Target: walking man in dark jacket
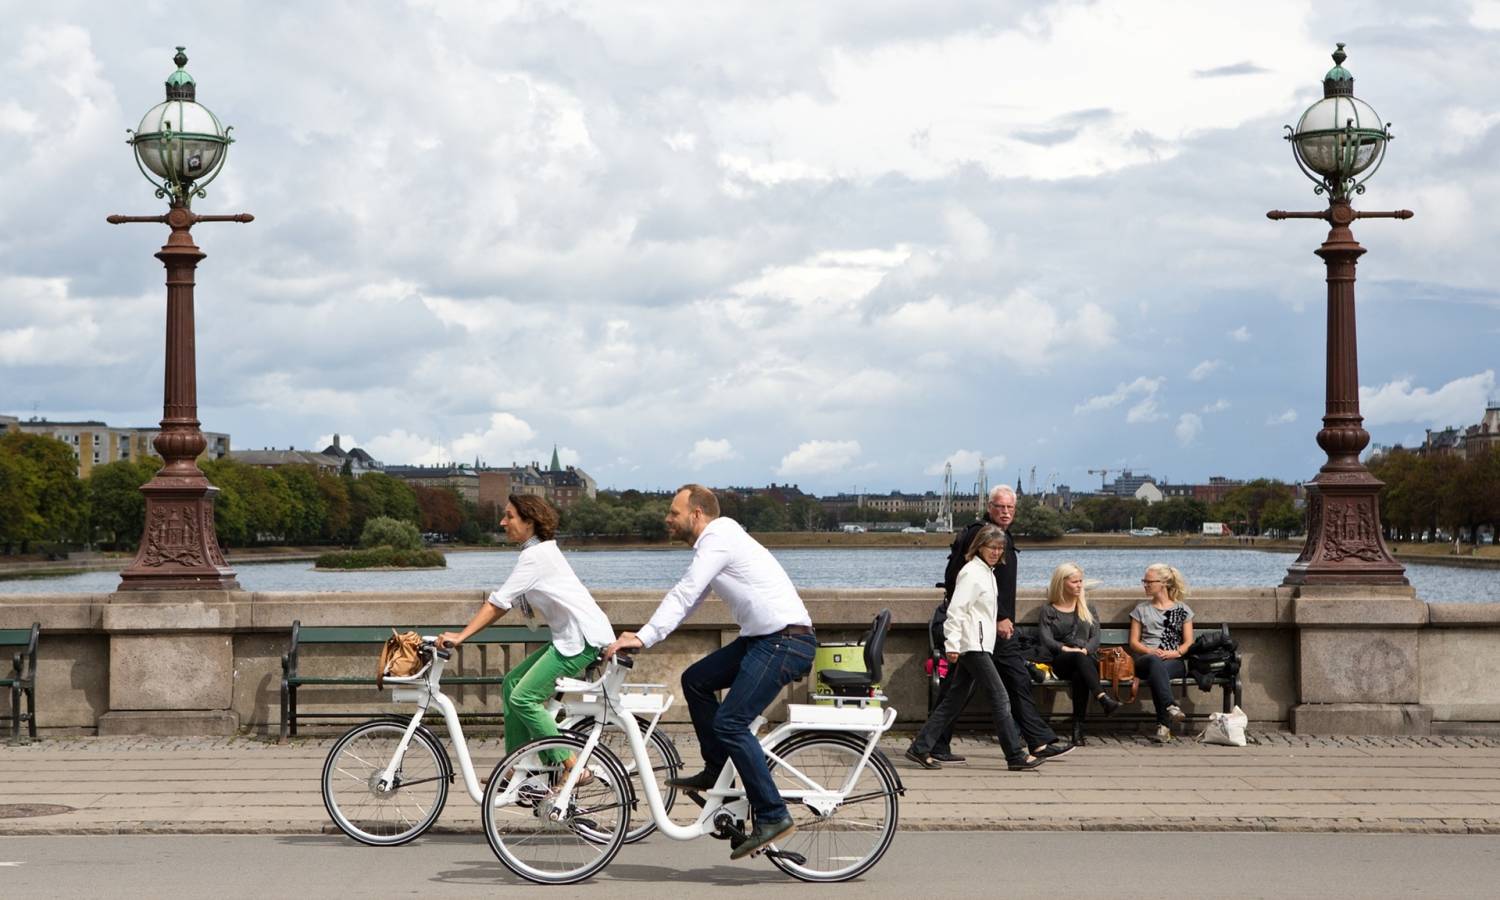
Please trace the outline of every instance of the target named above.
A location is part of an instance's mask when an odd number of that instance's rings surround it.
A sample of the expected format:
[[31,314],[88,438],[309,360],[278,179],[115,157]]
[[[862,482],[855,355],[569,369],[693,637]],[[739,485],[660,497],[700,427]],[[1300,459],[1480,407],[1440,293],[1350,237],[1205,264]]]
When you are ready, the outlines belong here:
[[[965,552],[975,533],[986,524],[994,524],[1005,530],[1007,538],[1005,553],[995,572],[998,591],[997,638],[993,655],[996,667],[1009,698],[1013,716],[1028,747],[1035,756],[1046,758],[1060,756],[1072,750],[1072,745],[1061,741],[1041,717],[1035,701],[1032,683],[1016,638],[1015,620],[1018,556],[1009,528],[1015,517],[1017,498],[1012,487],[1001,483],[988,493],[984,517],[967,526],[956,538],[952,545],[944,579],[944,604],[951,598],[958,573],[965,563]],[[964,759],[951,751],[952,728],[939,738],[929,756],[941,762],[958,762]],[[939,702],[948,689],[952,674],[939,686]]]

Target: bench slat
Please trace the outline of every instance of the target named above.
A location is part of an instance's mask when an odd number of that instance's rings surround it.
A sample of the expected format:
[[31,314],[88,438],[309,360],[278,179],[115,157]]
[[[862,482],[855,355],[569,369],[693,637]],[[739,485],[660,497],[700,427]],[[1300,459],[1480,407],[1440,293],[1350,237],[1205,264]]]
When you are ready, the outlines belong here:
[[[383,643],[391,637],[391,627],[347,627],[299,626],[298,644],[359,643]],[[523,626],[496,626],[487,628],[467,639],[464,643],[545,643],[551,640],[550,629],[543,627],[534,630]],[[462,631],[463,625],[423,626],[400,629],[414,631],[420,634],[439,634],[446,631]]]
[[0,630],[0,645],[8,646],[23,645],[29,645],[31,634],[31,629],[12,629]]

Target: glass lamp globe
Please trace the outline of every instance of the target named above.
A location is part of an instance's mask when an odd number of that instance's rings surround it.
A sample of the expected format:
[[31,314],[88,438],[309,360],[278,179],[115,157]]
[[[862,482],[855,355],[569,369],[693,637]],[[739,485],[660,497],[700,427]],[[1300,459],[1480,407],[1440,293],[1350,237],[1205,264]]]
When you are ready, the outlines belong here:
[[174,61],[179,68],[166,80],[166,99],[149,110],[130,139],[143,172],[160,179],[159,196],[169,195],[186,205],[194,193],[202,197],[201,188],[216,175],[224,160],[228,144],[233,142],[228,130],[208,108],[196,102],[196,85],[191,75],[183,69],[187,61],[183,47],[178,47]]

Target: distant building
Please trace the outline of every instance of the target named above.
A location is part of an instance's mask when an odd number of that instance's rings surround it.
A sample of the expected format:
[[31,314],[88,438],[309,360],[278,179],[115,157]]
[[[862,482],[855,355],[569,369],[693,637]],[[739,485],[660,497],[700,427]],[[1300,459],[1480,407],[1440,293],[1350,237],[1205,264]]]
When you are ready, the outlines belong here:
[[1211,476],[1207,485],[1193,485],[1193,498],[1209,505],[1220,502],[1232,491],[1236,488],[1244,485],[1246,481],[1231,479],[1221,476]]
[[1500,445],[1500,400],[1490,400],[1481,422],[1466,429],[1464,435],[1464,453],[1470,458],[1489,452]]
[[418,466],[402,465],[387,465],[384,469],[385,474],[413,485],[435,488],[452,488],[464,500],[477,504],[479,500],[479,474],[467,464]]
[[373,458],[364,450],[356,447],[346,451],[341,448],[340,434],[335,433],[332,438],[332,443],[321,451],[322,455],[331,457],[340,461],[340,471],[346,465],[351,475],[359,477],[370,472],[383,471],[384,465]]
[[1112,484],[1105,488],[1101,493],[1109,493],[1122,498],[1132,498],[1143,484],[1149,483],[1154,485],[1156,480],[1152,475],[1136,475],[1128,469],[1121,472]]
[[1136,489],[1133,495],[1134,499],[1143,501],[1150,505],[1163,501],[1163,492],[1151,481],[1145,481]]
[[339,458],[308,450],[297,450],[291,446],[284,450],[270,449],[233,451],[229,458],[236,463],[253,467],[270,469],[290,465],[305,465],[335,475],[341,471],[342,462]]
[[560,510],[565,510],[583,499],[595,499],[597,495],[597,482],[579,467],[562,465],[555,446],[552,458],[546,469],[537,461],[522,465],[513,462],[510,467],[487,467],[476,464],[479,481],[478,503],[482,505],[490,503],[502,508],[510,494],[539,496],[549,501]]
[[[62,442],[72,450],[78,461],[78,476],[87,478],[93,467],[119,461],[143,458],[155,454],[151,442],[161,428],[112,427],[101,421],[51,421],[34,417],[24,420],[17,417],[0,416],[0,433],[15,431],[52,437]],[[203,432],[207,445],[199,460],[222,458],[230,453],[230,438],[227,433]]]

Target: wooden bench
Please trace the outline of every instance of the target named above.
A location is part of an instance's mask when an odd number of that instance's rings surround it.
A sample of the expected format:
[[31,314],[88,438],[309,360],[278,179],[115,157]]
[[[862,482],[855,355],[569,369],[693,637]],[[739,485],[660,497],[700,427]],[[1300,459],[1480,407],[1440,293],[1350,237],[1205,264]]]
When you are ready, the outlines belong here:
[[[21,724],[25,721],[28,737],[34,740],[37,736],[35,705],[35,682],[37,650],[40,630],[38,622],[27,629],[0,630],[0,647],[16,647],[25,648],[13,655],[11,669],[8,675],[0,680],[0,687],[9,689],[11,699],[10,708],[10,720],[11,742],[18,742],[21,738]],[[22,701],[24,697],[26,712],[22,713]]]
[[[1222,687],[1222,711],[1226,713],[1242,702],[1242,687],[1237,668],[1225,662],[1219,662],[1211,667],[1210,687]],[[1129,628],[1100,628],[1100,646],[1122,646],[1128,648]],[[1095,699],[1074,694],[1072,718],[1075,736],[1080,733],[1082,724],[1088,717],[1089,704]],[[1186,696],[1188,688],[1198,686],[1197,680],[1190,671],[1182,677],[1170,679],[1176,697],[1179,688],[1182,696]],[[1045,681],[1037,685],[1040,690],[1068,690],[1073,686],[1071,681],[1049,674]],[[1035,641],[1038,625],[1019,625],[1018,632],[1030,635]],[[1226,640],[1230,637],[1228,624],[1220,624],[1216,629]],[[1126,721],[1148,718],[1155,722],[1154,714],[1145,716],[1116,716]],[[1139,697],[1143,702],[1149,691],[1142,680]],[[1194,628],[1195,635],[1206,633],[1214,626]],[[1114,695],[1113,685],[1105,685],[1106,689]]]
[[[1228,714],[1235,705],[1242,705],[1242,684],[1237,668],[1221,662],[1212,667],[1210,685],[1222,688],[1222,711]],[[1089,705],[1095,700],[1074,694],[1072,720],[1075,735],[1081,732],[1083,722],[1087,720]],[[1129,628],[1106,628],[1101,629],[1100,646],[1128,646]],[[987,706],[970,704],[977,713],[967,713],[957,722],[961,728],[989,726]],[[935,642],[930,633],[931,657],[933,661],[933,673],[929,677],[929,713],[935,705],[939,682],[936,663],[939,656]],[[1072,688],[1072,681],[1049,675],[1046,680],[1037,685],[1038,691],[1066,690]],[[1183,677],[1171,679],[1174,693],[1179,689],[1185,697],[1188,688],[1197,686],[1197,681],[1190,672]],[[1126,715],[1111,717],[1115,721],[1154,721],[1154,715]],[[1038,626],[1034,624],[1017,625],[1017,632],[1036,640]],[[1213,625],[1195,629],[1195,636],[1213,629],[1229,639],[1229,625],[1221,624],[1215,630]],[[1105,687],[1113,693],[1112,684]],[[1142,694],[1148,693],[1142,685]]]
[[[378,668],[378,650],[392,634],[392,627],[355,626],[347,627],[304,627],[294,620],[291,631],[289,651],[282,657],[280,740],[297,735],[297,720],[313,718],[337,719],[365,718],[385,714],[381,712],[299,712],[297,705],[298,687],[305,685],[328,686],[354,685],[374,687],[377,683],[375,673]],[[307,676],[300,673],[300,652],[303,645],[360,645],[372,648],[366,668],[368,675],[334,676]],[[534,629],[522,626],[496,626],[485,629],[467,639],[463,645],[540,644],[551,640],[550,630],[545,627]],[[504,672],[478,675],[461,675],[456,672],[443,675],[442,685],[502,685]],[[397,631],[414,631],[423,635],[435,635],[450,631],[462,631],[463,625],[396,627]],[[503,718],[503,712],[464,713],[479,718]]]

